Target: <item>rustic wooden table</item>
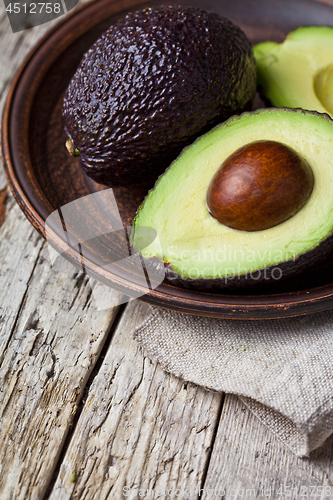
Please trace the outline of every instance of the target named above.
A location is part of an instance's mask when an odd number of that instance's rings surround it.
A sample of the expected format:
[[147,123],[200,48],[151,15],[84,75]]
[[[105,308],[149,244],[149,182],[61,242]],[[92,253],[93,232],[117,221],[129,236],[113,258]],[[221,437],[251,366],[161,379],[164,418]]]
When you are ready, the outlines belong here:
[[[5,191],[0,191],[0,389],[1,424],[0,429],[0,499],[40,499],[63,500],[73,498],[88,499],[155,498],[207,499],[224,498],[300,498],[300,486],[308,486],[307,497],[312,492],[319,498],[333,498],[332,438],[309,458],[299,459],[287,450],[249,411],[236,396],[217,394],[178,379],[164,372],[159,365],[149,360],[133,338],[133,329],[147,315],[147,305],[135,299],[126,306],[111,307],[117,301],[117,292],[90,280],[61,258],[51,267],[46,244],[25,218],[9,192],[5,200]],[[0,21],[0,105],[2,109],[11,80],[27,52],[54,23],[13,34],[1,2]],[[99,295],[111,308],[98,311],[90,287],[94,287],[94,297]],[[1,170],[0,188],[5,188],[5,177]],[[325,486],[321,495],[319,486]]]

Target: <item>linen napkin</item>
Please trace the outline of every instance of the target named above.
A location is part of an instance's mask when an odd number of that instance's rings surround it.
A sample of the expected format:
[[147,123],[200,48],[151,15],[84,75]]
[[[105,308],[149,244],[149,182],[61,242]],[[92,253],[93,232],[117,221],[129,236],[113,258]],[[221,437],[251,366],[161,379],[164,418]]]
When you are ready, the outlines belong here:
[[333,431],[333,311],[327,311],[306,316],[271,320],[225,320],[192,316],[150,306],[150,315],[135,329],[134,336],[150,357],[156,360],[169,372],[183,379],[216,391],[237,394],[260,420],[272,431],[298,456],[308,456],[310,452],[321,445]]

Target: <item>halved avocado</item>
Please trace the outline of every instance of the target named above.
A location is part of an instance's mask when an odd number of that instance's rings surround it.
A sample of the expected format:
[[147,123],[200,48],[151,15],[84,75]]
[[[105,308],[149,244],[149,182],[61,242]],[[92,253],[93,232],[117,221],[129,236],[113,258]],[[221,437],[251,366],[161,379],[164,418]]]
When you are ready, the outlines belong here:
[[[190,146],[186,148],[159,179],[140,207],[133,221],[132,243],[134,250],[146,259],[157,259],[165,263],[167,278],[178,284],[206,290],[216,290],[235,285],[241,286],[279,280],[296,274],[314,265],[324,258],[333,246],[333,140],[333,122],[328,115],[293,109],[271,108],[235,116],[199,138]],[[310,195],[303,207],[287,220],[267,229],[252,231],[233,229],[221,223],[212,216],[207,205],[207,192],[212,180],[225,160],[240,147],[258,141],[275,141],[291,148],[309,165],[313,173],[314,185]],[[157,231],[158,238],[150,245],[145,247],[136,228],[140,226],[151,227]]]
[[286,38],[284,42],[280,44],[268,41],[259,44],[254,47],[254,54],[256,59],[258,84],[265,96],[276,106],[296,108],[300,107],[309,110],[315,110],[322,113],[328,113],[333,117],[333,27],[315,26],[313,27],[301,27],[290,33]]

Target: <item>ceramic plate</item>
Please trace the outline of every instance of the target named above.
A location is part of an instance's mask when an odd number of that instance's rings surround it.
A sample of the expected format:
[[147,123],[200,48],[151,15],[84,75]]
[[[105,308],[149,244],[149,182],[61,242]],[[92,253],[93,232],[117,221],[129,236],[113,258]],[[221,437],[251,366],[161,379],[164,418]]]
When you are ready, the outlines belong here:
[[[5,105],[2,126],[2,153],[8,181],[18,203],[33,226],[45,237],[45,222],[49,215],[66,204],[103,189],[85,177],[79,166],[79,160],[69,156],[64,146],[66,140],[61,117],[61,102],[66,87],[84,53],[103,31],[128,12],[159,3],[153,2],[100,0],[83,6],[72,13],[42,39],[25,61],[13,82]],[[145,289],[139,280],[131,279],[125,271],[115,273],[106,266],[99,265],[103,256],[92,247],[85,260],[85,270],[99,280],[131,296],[142,295],[141,299],[159,306],[183,312],[206,316],[241,319],[275,318],[305,314],[333,307],[333,264],[328,260],[320,269],[289,282],[278,284],[273,291],[264,290],[245,294],[233,293],[211,294],[182,289],[163,282],[155,289]],[[287,33],[299,26],[333,24],[333,7],[324,2],[306,0],[302,1],[288,0],[240,0],[232,2],[228,0],[182,1],[182,5],[191,5],[217,12],[230,19],[241,27],[253,43],[267,40],[282,41]],[[146,185],[113,189],[123,224],[129,226],[137,208],[150,187]],[[47,238],[64,256],[76,265],[81,265],[82,255],[67,244],[51,226]],[[87,215],[86,224],[95,224],[97,219]],[[258,99],[255,106],[263,106]],[[104,247],[109,247],[107,238]]]

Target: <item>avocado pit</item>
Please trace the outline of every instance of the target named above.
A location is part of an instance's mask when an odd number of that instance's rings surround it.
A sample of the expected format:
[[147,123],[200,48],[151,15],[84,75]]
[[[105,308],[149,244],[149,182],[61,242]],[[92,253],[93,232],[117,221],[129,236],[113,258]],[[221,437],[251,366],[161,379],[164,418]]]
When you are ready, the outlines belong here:
[[252,232],[271,228],[287,220],[297,213],[307,202],[311,194],[314,183],[313,171],[304,158],[291,148],[279,142],[266,140],[260,140],[248,144],[237,150],[225,160],[213,178],[208,188],[206,200],[211,215],[221,223],[233,229]]

